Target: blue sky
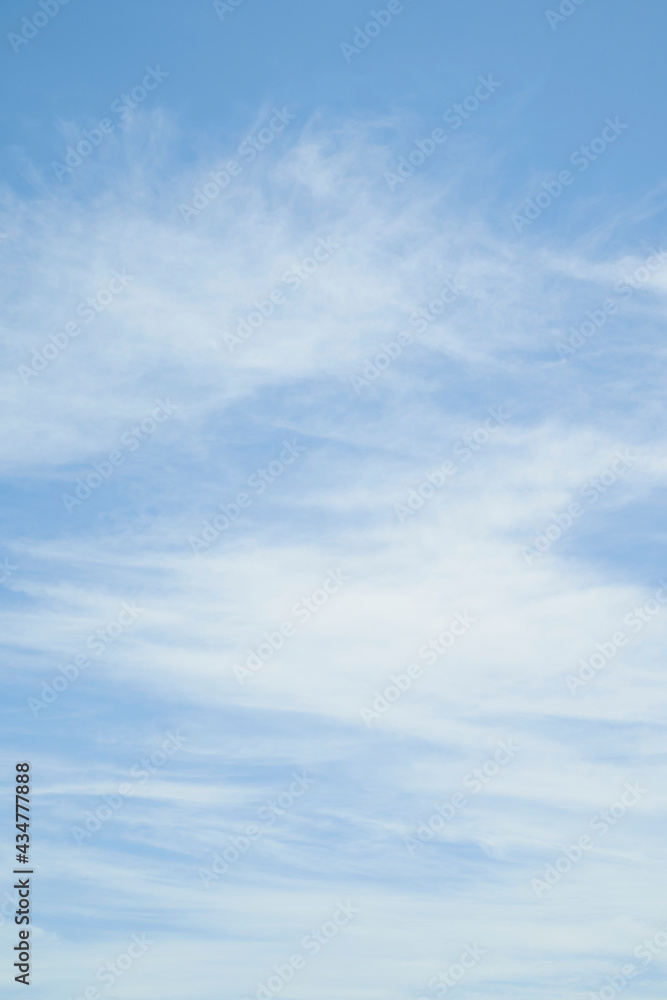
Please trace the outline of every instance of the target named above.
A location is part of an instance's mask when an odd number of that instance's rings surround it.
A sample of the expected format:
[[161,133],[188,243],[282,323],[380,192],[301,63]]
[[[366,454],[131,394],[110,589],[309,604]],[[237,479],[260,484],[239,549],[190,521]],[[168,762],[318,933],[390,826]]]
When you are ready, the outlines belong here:
[[[639,12],[617,1],[445,5],[423,0],[376,4],[158,2],[98,4],[8,1],[2,11],[3,78],[0,214],[3,301],[2,456],[3,743],[8,787],[16,760],[30,759],[34,774],[34,998],[100,1000],[329,1000],[375,1000],[663,997],[667,916],[659,884],[664,818],[664,450],[663,324],[667,290],[662,61],[665,9],[651,0]],[[15,945],[10,874],[14,831],[5,819],[0,935],[5,957]]]

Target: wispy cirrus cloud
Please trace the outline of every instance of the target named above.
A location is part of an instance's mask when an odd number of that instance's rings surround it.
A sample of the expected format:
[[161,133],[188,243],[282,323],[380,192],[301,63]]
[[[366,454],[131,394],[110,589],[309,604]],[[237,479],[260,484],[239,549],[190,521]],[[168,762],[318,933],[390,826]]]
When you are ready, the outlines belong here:
[[[383,174],[397,153],[371,123],[313,121],[292,128],[187,225],[177,206],[229,151],[221,147],[185,168],[174,151],[175,124],[149,108],[98,151],[96,181],[82,177],[59,197],[6,198],[0,226],[12,236],[0,246],[9,305],[5,326],[3,454],[7,490],[18,509],[27,483],[39,485],[39,501],[21,509],[18,532],[3,547],[18,568],[7,582],[6,649],[21,672],[12,678],[12,718],[30,734],[43,775],[45,924],[50,925],[65,884],[74,884],[57,937],[45,930],[41,953],[57,987],[82,990],[127,945],[126,920],[157,942],[123,982],[147,997],[179,997],[194,958],[197,996],[218,996],[218,967],[208,961],[213,943],[222,941],[231,989],[247,996],[349,897],[360,915],[293,983],[294,995],[435,995],[426,984],[476,940],[486,953],[467,980],[481,995],[546,997],[556,976],[596,983],[595,956],[625,938],[608,905],[621,886],[634,934],[660,907],[646,900],[661,813],[659,749],[651,727],[660,720],[662,617],[575,699],[562,678],[657,587],[657,561],[636,568],[619,542],[639,518],[650,519],[665,481],[661,428],[646,421],[659,405],[662,377],[652,372],[661,349],[653,325],[667,287],[658,268],[574,360],[559,361],[554,344],[650,253],[643,244],[603,253],[591,238],[570,247],[500,233],[458,186],[466,165],[454,159],[441,187],[418,175],[405,201],[388,191]],[[73,855],[67,831],[167,729],[181,727],[193,742]],[[234,897],[197,885],[196,871],[245,828],[265,800],[280,793],[294,768],[312,768],[317,784],[229,873]],[[531,896],[529,880],[632,780],[644,780],[651,793],[544,902]],[[402,838],[505,740],[514,738],[523,752],[416,857],[407,855]],[[359,710],[421,651],[457,614],[474,616],[476,625],[369,730]],[[129,599],[144,613],[49,710],[32,717],[27,703]],[[178,413],[70,515],[61,498],[165,397],[178,400]],[[622,448],[635,456],[630,471],[530,566],[522,555],[526,546]],[[340,566],[349,579],[241,686],[233,670]],[[502,406],[512,415],[491,443],[465,457],[413,517],[398,519],[394,509]],[[293,439],[304,453],[233,518],[209,548],[194,553],[189,539],[215,511],[229,506]],[[414,341],[362,395],[349,379],[405,329]],[[70,985],[81,919],[94,913],[100,893],[107,901],[107,920]],[[26,385],[18,369],[77,316],[82,328]],[[286,294],[237,351],[224,339],[278,288]],[[89,323],[76,311],[124,269],[134,277]],[[297,287],[285,280],[330,237],[340,246]],[[462,293],[424,328],[423,313],[454,280]],[[119,720],[112,745],[99,734],[99,719],[109,710]],[[56,754],[53,741],[64,725],[74,733]],[[602,532],[614,541],[603,561],[597,539]],[[85,781],[75,760],[86,746]]]

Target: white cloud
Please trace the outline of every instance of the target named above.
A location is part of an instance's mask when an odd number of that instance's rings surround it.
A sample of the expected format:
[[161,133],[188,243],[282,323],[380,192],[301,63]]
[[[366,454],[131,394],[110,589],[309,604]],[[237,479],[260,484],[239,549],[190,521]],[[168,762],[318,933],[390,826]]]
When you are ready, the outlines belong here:
[[[89,916],[104,896],[111,913],[163,925],[159,945],[137,972],[136,987],[144,998],[183,996],[185,968],[198,967],[193,996],[218,996],[219,960],[209,956],[221,939],[231,986],[242,996],[334,906],[339,895],[359,896],[364,915],[295,986],[293,996],[397,997],[417,991],[471,939],[490,950],[469,981],[478,992],[538,997],[585,970],[613,937],[619,950],[658,904],[647,904],[657,817],[664,808],[654,744],[637,753],[635,725],[660,718],[662,616],[575,699],[562,678],[656,588],[630,576],[620,558],[613,572],[592,559],[589,539],[612,523],[628,524],[665,478],[660,429],[646,436],[645,409],[620,417],[586,364],[554,365],[553,337],[596,305],[619,274],[643,260],[637,248],[609,260],[585,245],[570,254],[500,240],[473,208],[415,178],[410,206],[389,196],[381,175],[387,152],[369,140],[370,126],[343,128],[330,139],[314,124],[264,159],[261,177],[249,171],[187,226],[177,204],[215,164],[215,158],[163,180],[171,128],[156,115],[145,120],[155,143],[157,166],[136,168],[90,203],[66,196],[7,206],[4,282],[23,272],[4,333],[10,364],[2,383],[9,406],[2,445],[12,486],[38,479],[42,506],[9,550],[20,568],[11,578],[12,620],[5,636],[21,657],[26,697],[38,691],[128,599],[146,608],[140,620],[34,722],[38,737],[65,723],[78,724],[96,748],[96,718],[108,703],[124,713],[136,702],[199,720],[203,735],[188,751],[205,773],[160,775],[93,846],[74,855],[57,837],[75,778],[49,785],[54,811],[44,855],[53,878],[50,908],[66,882],[82,886],[65,915]],[[232,791],[216,767],[265,767],[276,759],[339,769],[354,762],[355,792],[337,772],[318,805],[267,840],[236,876],[236,893],[202,894],[192,881],[215,841],[243,824],[242,809],[272,785],[236,771]],[[464,811],[450,835],[410,861],[400,837],[503,739],[512,735],[525,747],[517,762]],[[530,897],[529,879],[633,778],[645,780],[652,794],[544,903]],[[78,512],[68,516],[59,495],[163,394],[179,401],[179,415]],[[199,557],[187,539],[294,435],[308,444],[306,453]],[[475,625],[369,730],[359,712],[458,612],[474,615]],[[506,427],[403,524],[392,508],[504,402],[512,415]],[[134,278],[80,336],[26,387],[15,369],[76,314],[77,305],[125,267]],[[221,338],[329,233],[342,246],[232,355]],[[553,515],[581,496],[581,487],[628,447],[638,462],[530,567],[521,553]],[[232,667],[295,613],[292,607],[341,565],[350,579],[245,685],[239,686]],[[404,328],[416,340],[364,394],[356,395],[349,378]],[[466,293],[421,336],[409,316],[436,296],[446,278],[460,278]],[[49,943],[44,965],[59,983],[78,943]],[[651,319],[657,300],[637,292],[623,332]],[[86,968],[123,948],[124,936],[105,932]],[[87,788],[102,788],[125,767],[121,749]],[[609,914],[617,894],[625,894],[629,927],[618,928]],[[208,715],[251,728],[232,735]],[[333,844],[338,822],[359,837]],[[270,720],[269,735],[254,733],[252,718]],[[647,333],[645,365],[655,363]]]

